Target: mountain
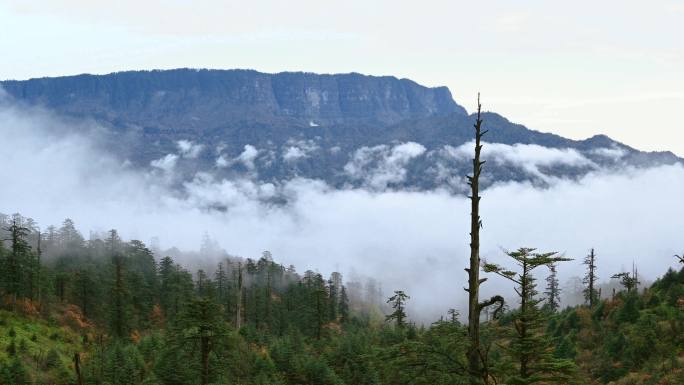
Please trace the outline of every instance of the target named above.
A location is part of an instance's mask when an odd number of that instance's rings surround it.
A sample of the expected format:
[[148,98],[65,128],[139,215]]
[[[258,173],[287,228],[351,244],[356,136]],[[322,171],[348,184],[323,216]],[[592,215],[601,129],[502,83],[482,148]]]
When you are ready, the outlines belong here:
[[[470,149],[466,145],[473,137],[472,127],[475,117],[454,101],[447,87],[427,88],[407,79],[349,74],[322,75],[304,72],[269,74],[248,70],[178,70],[121,72],[105,75],[85,75],[0,82],[0,86],[15,100],[28,105],[38,105],[68,117],[91,119],[108,129],[105,142],[113,153],[139,167],[158,169],[168,173],[172,168],[187,180],[201,170],[222,178],[246,177],[265,182],[279,182],[298,177],[320,179],[335,187],[364,187],[378,190],[387,189],[427,190],[437,188],[459,191],[463,188],[462,178],[469,170]],[[483,114],[489,144],[484,153],[491,176],[484,184],[500,181],[528,181],[542,186],[559,177],[577,178],[597,169],[652,166],[683,161],[670,152],[641,152],[602,135],[579,141],[531,130],[488,111]]]
[[407,79],[366,76],[360,74],[320,75],[304,72],[269,74],[248,70],[179,70],[123,72],[100,76],[86,75],[1,82],[5,91],[17,98],[36,103],[76,116],[93,116],[117,125],[135,125],[163,130],[184,131],[219,129],[240,122],[259,122],[267,124],[362,124],[383,125],[396,123],[403,120],[447,115],[453,113],[465,115],[467,111],[455,103],[447,87],[427,88]]

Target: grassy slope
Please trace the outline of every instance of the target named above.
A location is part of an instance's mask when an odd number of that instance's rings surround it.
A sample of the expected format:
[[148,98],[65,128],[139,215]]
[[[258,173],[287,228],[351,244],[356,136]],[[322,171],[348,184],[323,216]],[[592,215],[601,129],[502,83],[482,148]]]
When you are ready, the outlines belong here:
[[[25,316],[3,310],[0,310],[0,361],[3,365],[9,365],[11,358],[8,349],[14,339],[17,356],[21,358],[22,363],[34,383],[62,383],[74,377],[73,361],[74,353],[82,351],[82,338],[79,332],[63,324],[63,319],[50,321],[33,316]],[[15,336],[11,336],[13,329]]]

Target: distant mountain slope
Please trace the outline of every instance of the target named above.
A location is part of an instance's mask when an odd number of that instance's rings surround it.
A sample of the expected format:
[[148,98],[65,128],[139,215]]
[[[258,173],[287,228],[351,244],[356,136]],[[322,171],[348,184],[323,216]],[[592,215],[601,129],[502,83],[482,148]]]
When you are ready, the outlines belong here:
[[[454,102],[447,87],[428,88],[406,79],[349,74],[323,75],[304,73],[267,74],[249,70],[179,70],[122,72],[106,75],[87,75],[0,82],[6,93],[25,104],[42,106],[67,116],[93,119],[110,129],[107,143],[113,152],[138,166],[181,173],[186,181],[201,170],[219,177],[246,177],[263,182],[280,182],[296,177],[320,179],[333,186],[422,190],[441,188],[459,192],[463,187],[462,179],[469,169],[470,151],[466,143],[472,139],[472,125],[475,118]],[[598,169],[614,169],[676,163],[682,161],[670,152],[651,153],[641,152],[601,135],[580,141],[531,130],[494,113],[485,113],[486,140],[490,142],[483,155],[488,160],[489,178],[485,184],[501,181],[527,181],[544,186],[555,178],[576,178]]]
[[452,100],[450,92],[446,87],[432,88],[423,87],[410,80],[386,76],[376,77],[357,74],[321,75],[300,72],[292,73],[266,74],[250,70],[204,70],[178,69],[176,70],[123,72],[100,76],[87,75],[2,82],[2,86],[12,96],[75,115],[94,116],[115,123],[128,124],[172,130],[211,129],[236,121],[281,122],[310,124],[357,123],[390,124],[406,119],[467,112]]

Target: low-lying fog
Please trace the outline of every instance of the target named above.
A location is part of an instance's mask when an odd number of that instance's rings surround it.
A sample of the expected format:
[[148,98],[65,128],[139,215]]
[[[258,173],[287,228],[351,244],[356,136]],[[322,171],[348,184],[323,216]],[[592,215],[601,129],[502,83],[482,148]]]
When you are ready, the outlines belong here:
[[[405,290],[411,297],[409,311],[417,318],[435,318],[451,307],[464,309],[467,258],[470,208],[466,198],[441,191],[425,192],[382,191],[366,189],[335,190],[318,181],[299,179],[284,181],[282,185],[260,184],[251,179],[215,180],[208,174],[200,174],[185,184],[182,194],[168,187],[174,178],[172,164],[165,168],[134,169],[98,145],[98,129],[92,122],[65,120],[40,109],[17,106],[5,98],[0,104],[0,213],[19,213],[34,218],[41,226],[58,225],[69,216],[87,238],[89,232],[116,228],[124,238],[147,241],[156,236],[164,248],[198,249],[205,232],[231,255],[258,257],[263,250],[270,250],[277,262],[295,265],[300,272],[310,268],[327,274],[336,269],[348,276],[351,271],[378,278],[386,295],[395,289]],[[676,262],[671,255],[684,251],[684,167],[679,165],[642,169],[626,169],[619,174],[597,171],[577,181],[555,180],[549,189],[539,189],[526,184],[510,183],[493,186],[482,193],[482,256],[502,264],[507,262],[502,250],[530,246],[545,251],[558,251],[576,260],[559,266],[561,284],[582,273],[581,260],[593,246],[598,254],[599,275],[603,280],[637,262],[641,276],[653,280]],[[546,148],[529,146],[522,151],[518,147],[508,161],[519,162],[525,166],[545,161]],[[511,292],[502,280],[492,275],[483,287],[484,295]],[[264,203],[273,194],[285,194],[290,202],[283,206]],[[181,143],[176,157],[193,155],[192,143]],[[226,212],[205,209],[216,204],[229,208]],[[507,151],[500,145],[491,145],[499,153]],[[488,149],[486,145],[482,153],[486,160]]]

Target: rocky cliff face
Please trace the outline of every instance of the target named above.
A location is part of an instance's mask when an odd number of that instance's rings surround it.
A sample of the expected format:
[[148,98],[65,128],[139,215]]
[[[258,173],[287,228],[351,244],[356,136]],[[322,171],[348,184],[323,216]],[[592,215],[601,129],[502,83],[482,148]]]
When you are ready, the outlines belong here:
[[123,72],[100,76],[84,75],[55,78],[32,79],[27,81],[5,81],[0,84],[11,96],[73,115],[94,116],[118,125],[128,124],[174,130],[211,129],[224,126],[236,121],[249,121],[267,123],[283,122],[288,124],[323,125],[350,123],[381,125],[393,124],[406,119],[414,119],[458,113],[464,115],[466,111],[454,102],[447,87],[428,88],[406,79],[366,76],[359,74],[321,75],[301,72],[293,73],[266,74],[248,70],[179,70]]
[[[362,187],[376,190],[391,189],[426,190],[441,188],[459,192],[466,186],[463,178],[470,170],[472,127],[475,118],[454,102],[446,87],[427,88],[405,79],[367,76],[358,74],[320,75],[308,73],[267,74],[245,70],[182,70],[125,72],[99,76],[87,75],[0,82],[0,86],[14,99],[32,105],[41,105],[63,115],[93,119],[108,129],[104,140],[108,149],[138,167],[173,172],[180,181],[192,179],[200,171],[221,178],[249,178],[264,183],[278,183],[299,177],[321,180],[337,188]],[[546,186],[557,178],[577,178],[594,171],[677,163],[682,161],[670,152],[648,153],[638,151],[601,135],[580,141],[531,130],[494,113],[484,113],[484,126],[488,131],[483,157],[488,161],[485,185],[503,181],[524,181]]]

